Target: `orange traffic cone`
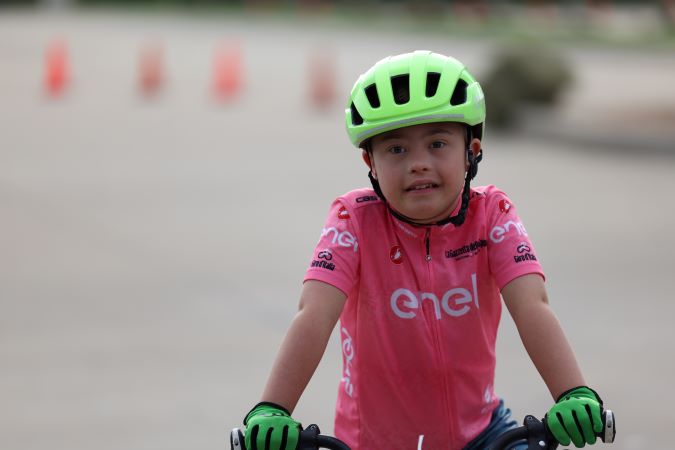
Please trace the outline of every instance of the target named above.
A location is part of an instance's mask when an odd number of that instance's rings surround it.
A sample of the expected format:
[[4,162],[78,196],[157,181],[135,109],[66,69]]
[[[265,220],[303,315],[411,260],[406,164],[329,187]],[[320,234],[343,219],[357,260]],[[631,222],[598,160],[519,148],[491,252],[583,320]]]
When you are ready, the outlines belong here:
[[549,28],[554,28],[558,20],[559,12],[559,7],[553,0],[529,0],[526,4],[526,10],[528,21],[530,21],[537,25]]
[[595,26],[599,26],[610,27],[612,22],[613,10],[612,2],[609,0],[586,0],[586,7],[587,19]]
[[664,12],[669,24],[671,27],[675,25],[675,0],[662,0],[662,9]]
[[70,71],[67,44],[64,40],[60,39],[51,42],[46,51],[45,60],[44,87],[48,94],[55,97],[61,95],[65,90],[70,80]]
[[243,86],[242,73],[242,60],[241,49],[239,44],[224,45],[219,46],[214,55],[213,64],[213,92],[217,101],[230,101],[239,94]]
[[309,99],[311,104],[315,107],[323,109],[328,108],[335,102],[336,96],[336,66],[334,52],[324,49],[315,51],[310,55],[309,60],[308,74],[309,78]]
[[138,80],[139,90],[147,97],[155,96],[161,89],[165,80],[164,71],[164,60],[162,47],[158,44],[148,45],[141,49],[138,68]]

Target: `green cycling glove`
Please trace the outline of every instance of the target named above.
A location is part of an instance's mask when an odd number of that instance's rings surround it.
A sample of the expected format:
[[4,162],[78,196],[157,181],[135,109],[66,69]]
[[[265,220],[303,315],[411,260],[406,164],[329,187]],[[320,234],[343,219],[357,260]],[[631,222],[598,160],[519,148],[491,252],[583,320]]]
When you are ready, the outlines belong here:
[[573,442],[576,447],[581,449],[587,443],[591,445],[596,443],[596,435],[603,431],[602,415],[603,403],[598,394],[593,390],[585,386],[581,386],[568,390],[559,396],[555,405],[551,408],[546,416],[547,425],[552,434],[561,445],[566,446]]
[[247,414],[244,420],[244,425],[246,426],[245,445],[247,450],[296,450],[298,446],[299,435],[302,428],[301,424],[291,418],[289,412],[281,406],[270,402],[260,402]]

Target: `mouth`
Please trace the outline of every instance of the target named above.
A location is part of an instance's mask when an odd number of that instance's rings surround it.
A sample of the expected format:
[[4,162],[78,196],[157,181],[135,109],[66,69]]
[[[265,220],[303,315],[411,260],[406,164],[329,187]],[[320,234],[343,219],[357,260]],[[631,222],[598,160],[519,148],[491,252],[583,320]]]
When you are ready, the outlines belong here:
[[429,183],[417,184],[410,187],[406,189],[406,192],[413,192],[426,191],[440,187],[439,186],[439,185],[435,183]]

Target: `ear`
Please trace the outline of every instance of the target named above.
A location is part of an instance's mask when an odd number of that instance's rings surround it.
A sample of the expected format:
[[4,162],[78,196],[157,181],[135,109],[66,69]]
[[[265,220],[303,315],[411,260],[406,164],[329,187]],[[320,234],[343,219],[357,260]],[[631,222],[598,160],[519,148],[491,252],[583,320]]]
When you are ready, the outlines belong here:
[[[475,138],[470,142],[469,147],[474,157],[478,156],[478,155],[481,151],[482,148],[480,139]],[[468,158],[467,156],[466,165],[466,170],[468,170],[469,166]]]
[[375,169],[371,156],[366,150],[362,149],[362,158],[365,163],[369,168],[374,178],[377,179],[376,169]]
[[474,157],[479,156],[477,155],[481,152],[482,146],[481,141],[477,138],[473,138],[470,144],[470,147],[473,153]]

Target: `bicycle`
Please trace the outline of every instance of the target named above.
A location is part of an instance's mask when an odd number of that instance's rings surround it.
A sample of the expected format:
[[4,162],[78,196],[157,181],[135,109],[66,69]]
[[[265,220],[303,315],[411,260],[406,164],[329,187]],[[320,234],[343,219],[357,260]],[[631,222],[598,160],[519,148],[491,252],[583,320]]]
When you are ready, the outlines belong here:
[[[547,427],[545,420],[539,420],[529,414],[523,421],[523,426],[510,430],[500,436],[488,450],[506,450],[511,446],[526,440],[529,450],[555,450],[559,445]],[[321,434],[318,425],[312,424],[300,433],[298,450],[317,450],[321,448],[332,450],[351,450],[348,446],[339,439]],[[611,443],[615,441],[616,431],[615,417],[611,410],[605,409],[602,416],[604,428],[598,437],[605,443]],[[243,433],[239,428],[235,428],[231,431],[230,438],[231,450],[246,450]]]

